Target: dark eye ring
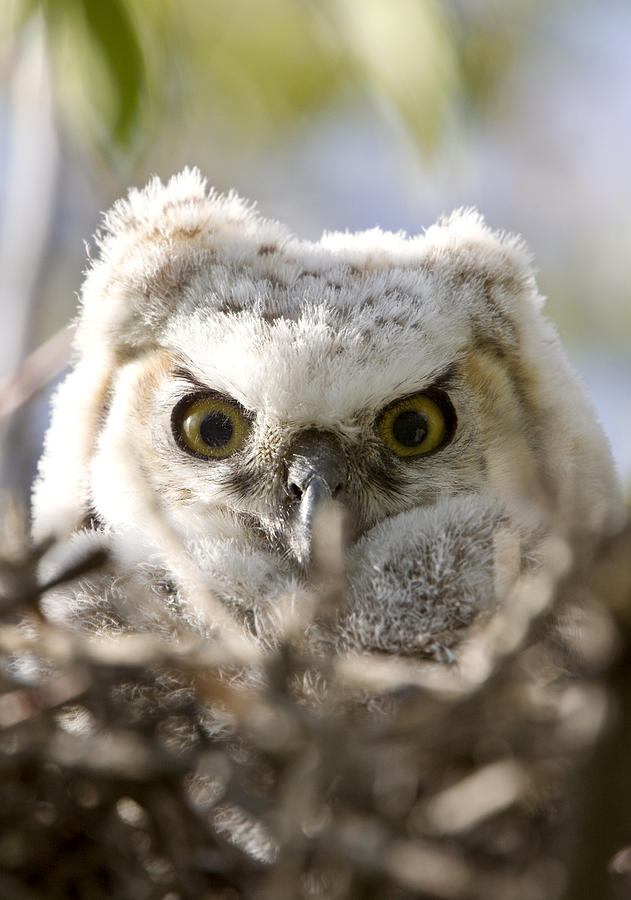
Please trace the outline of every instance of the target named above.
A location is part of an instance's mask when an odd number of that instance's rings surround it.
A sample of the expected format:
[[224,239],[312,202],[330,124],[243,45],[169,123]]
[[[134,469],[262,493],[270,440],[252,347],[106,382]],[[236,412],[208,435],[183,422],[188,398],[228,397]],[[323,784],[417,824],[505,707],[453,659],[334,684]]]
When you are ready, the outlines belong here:
[[456,425],[456,416],[452,403],[444,392],[434,389],[430,389],[398,400],[385,407],[378,417],[376,423],[377,431],[384,444],[398,456],[405,458],[426,455],[444,447],[452,439]]
[[171,417],[171,427],[176,442],[181,449],[190,454],[205,459],[224,459],[241,449],[247,438],[253,421],[248,414],[236,401],[215,392],[187,394],[174,407]]

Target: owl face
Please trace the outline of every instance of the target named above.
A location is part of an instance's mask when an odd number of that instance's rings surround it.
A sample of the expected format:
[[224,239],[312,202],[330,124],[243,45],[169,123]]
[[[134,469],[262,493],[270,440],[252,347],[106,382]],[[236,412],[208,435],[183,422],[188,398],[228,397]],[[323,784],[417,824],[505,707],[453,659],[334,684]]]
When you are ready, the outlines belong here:
[[139,534],[157,508],[182,537],[230,538],[244,546],[263,547],[300,566],[309,564],[314,513],[324,500],[333,500],[346,509],[351,544],[384,519],[455,495],[477,494],[556,527],[594,533],[618,515],[617,490],[602,432],[549,324],[543,318],[527,252],[517,239],[489,231],[475,213],[460,213],[413,238],[380,232],[324,235],[319,243],[299,242],[280,225],[260,218],[238,197],[209,194],[198,173],[187,171],[164,187],[157,181],[116,205],[108,217],[99,257],[85,281],[77,339],[78,361],[59,394],[35,493],[36,532],[47,533],[54,526],[79,527],[87,515],[106,529]]
[[[265,542],[305,563],[310,553],[310,527],[317,502],[334,497],[348,512],[350,538],[354,539],[383,518],[421,504],[433,504],[440,495],[482,490],[485,483],[482,446],[486,426],[462,367],[453,360],[441,364],[436,351],[423,353],[424,365],[410,366],[423,342],[412,325],[376,327],[373,317],[323,306],[303,309],[294,319],[279,317],[271,321],[249,311],[195,317],[193,322],[173,322],[161,346],[124,367],[118,376],[93,467],[92,480],[96,507],[107,521],[123,527],[128,524],[129,503],[122,518],[111,484],[129,482],[129,497],[139,469],[150,488],[182,533],[211,531],[247,533],[249,540]],[[143,516],[140,507],[132,511],[133,519]]]

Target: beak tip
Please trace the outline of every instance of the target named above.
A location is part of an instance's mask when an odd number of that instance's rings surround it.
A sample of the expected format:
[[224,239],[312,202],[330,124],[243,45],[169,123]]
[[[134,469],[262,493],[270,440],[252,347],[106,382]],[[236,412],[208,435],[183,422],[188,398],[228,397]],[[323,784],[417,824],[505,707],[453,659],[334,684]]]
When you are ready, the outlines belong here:
[[290,545],[296,560],[303,570],[309,572],[314,568],[328,568],[333,558],[337,559],[343,557],[346,544],[348,518],[347,511],[338,501],[332,498],[330,489],[325,492],[314,492],[314,496],[307,506],[302,505],[290,533]]
[[317,430],[309,430],[301,435],[294,445],[287,460],[287,479],[286,483],[287,497],[284,502],[284,517],[287,524],[287,545],[301,568],[310,570],[317,561],[320,532],[326,531],[328,525],[321,528],[320,523],[327,520],[322,515],[329,506],[335,506],[341,511],[339,500],[347,482],[348,472],[343,448],[335,435]]

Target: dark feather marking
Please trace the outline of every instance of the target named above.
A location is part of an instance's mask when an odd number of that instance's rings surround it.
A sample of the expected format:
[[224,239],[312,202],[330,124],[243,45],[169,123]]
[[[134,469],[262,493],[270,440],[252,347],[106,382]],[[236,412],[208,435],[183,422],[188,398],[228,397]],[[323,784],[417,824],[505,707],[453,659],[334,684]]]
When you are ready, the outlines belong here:
[[110,379],[105,390],[104,390],[99,408],[99,421],[100,429],[104,427],[110,411],[112,403],[114,390],[112,380]]
[[435,377],[431,385],[431,388],[447,392],[453,388],[456,382],[460,377],[460,365],[456,362],[452,362],[439,374]]
[[417,389],[403,393],[403,382],[393,386],[390,392],[391,402],[398,402],[422,392],[429,392],[436,390],[447,393],[455,387],[460,378],[460,364],[457,360],[446,365],[444,369],[436,371],[430,374],[425,385],[419,385]]
[[401,464],[396,464],[391,453],[385,448],[379,447],[378,458],[370,465],[367,482],[370,488],[380,495],[391,497],[396,496],[401,497],[405,496],[406,490],[412,486],[414,481]]
[[[495,291],[499,288],[511,293],[519,293],[520,289],[516,279],[510,275],[500,279],[496,276],[487,275],[481,281],[481,288],[490,313],[492,317],[492,327],[501,340],[507,341],[514,350],[519,344],[517,330],[515,324],[504,308],[502,304],[495,296]],[[474,326],[479,335],[482,331],[488,335],[489,329],[488,321],[481,323],[474,318]]]
[[243,312],[245,307],[231,298],[226,298],[217,306],[217,311],[224,314],[237,314]]
[[259,313],[259,317],[265,321],[273,324],[279,320],[286,318],[281,312],[277,311],[275,312],[271,310],[264,310]]
[[175,380],[183,381],[189,385],[203,391],[210,390],[208,386],[203,384],[195,378],[193,374],[183,367],[178,366],[173,370],[172,375]]
[[262,284],[269,287],[271,289],[286,290],[289,286],[287,281],[280,273],[266,272],[264,277],[262,280]]
[[89,530],[101,532],[103,531],[104,525],[102,520],[99,516],[95,509],[92,506],[85,514],[78,526],[78,530]]
[[[185,207],[189,205],[202,205],[206,198],[200,196],[196,194],[191,194],[187,196],[179,196],[173,199],[167,200],[163,202],[161,210],[162,214]],[[207,225],[205,229],[208,233],[212,233],[215,229],[211,226]]]
[[508,357],[507,349],[500,339],[487,331],[480,328],[480,326],[474,326],[472,334],[474,347],[504,363],[507,361]]
[[191,238],[195,237],[202,232],[202,228],[199,224],[195,226],[185,227],[178,227],[173,230],[172,235],[175,236],[183,236],[187,238]]
[[223,473],[219,481],[221,487],[237,501],[244,501],[251,498],[261,490],[262,478],[260,473],[251,467],[242,464],[240,468],[231,468],[230,471]]

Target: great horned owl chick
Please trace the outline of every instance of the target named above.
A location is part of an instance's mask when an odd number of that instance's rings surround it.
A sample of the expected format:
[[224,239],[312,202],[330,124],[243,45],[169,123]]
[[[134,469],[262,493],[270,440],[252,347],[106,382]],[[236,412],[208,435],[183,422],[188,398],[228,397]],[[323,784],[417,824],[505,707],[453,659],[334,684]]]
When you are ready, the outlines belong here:
[[74,533],[74,544],[106,537],[118,559],[118,577],[55,599],[56,608],[102,627],[98,613],[126,592],[124,572],[171,599],[181,597],[181,566],[172,556],[164,528],[222,599],[263,642],[275,640],[275,599],[302,584],[312,555],[314,517],[321,503],[332,500],[347,511],[350,600],[338,619],[339,647],[434,654],[470,623],[479,608],[494,604],[494,533],[502,526],[527,542],[527,535],[555,531],[582,548],[619,524],[622,512],[608,445],[583,388],[568,363],[553,327],[543,316],[528,251],[518,238],[489,230],[475,211],[459,211],[413,238],[376,229],[358,233],[325,233],[319,242],[300,241],[279,223],[264,219],[234,193],[222,197],[209,189],[197,170],[185,170],[164,185],[154,178],[143,191],[133,190],[109,212],[83,287],[73,369],[58,391],[34,494],[35,535]]

